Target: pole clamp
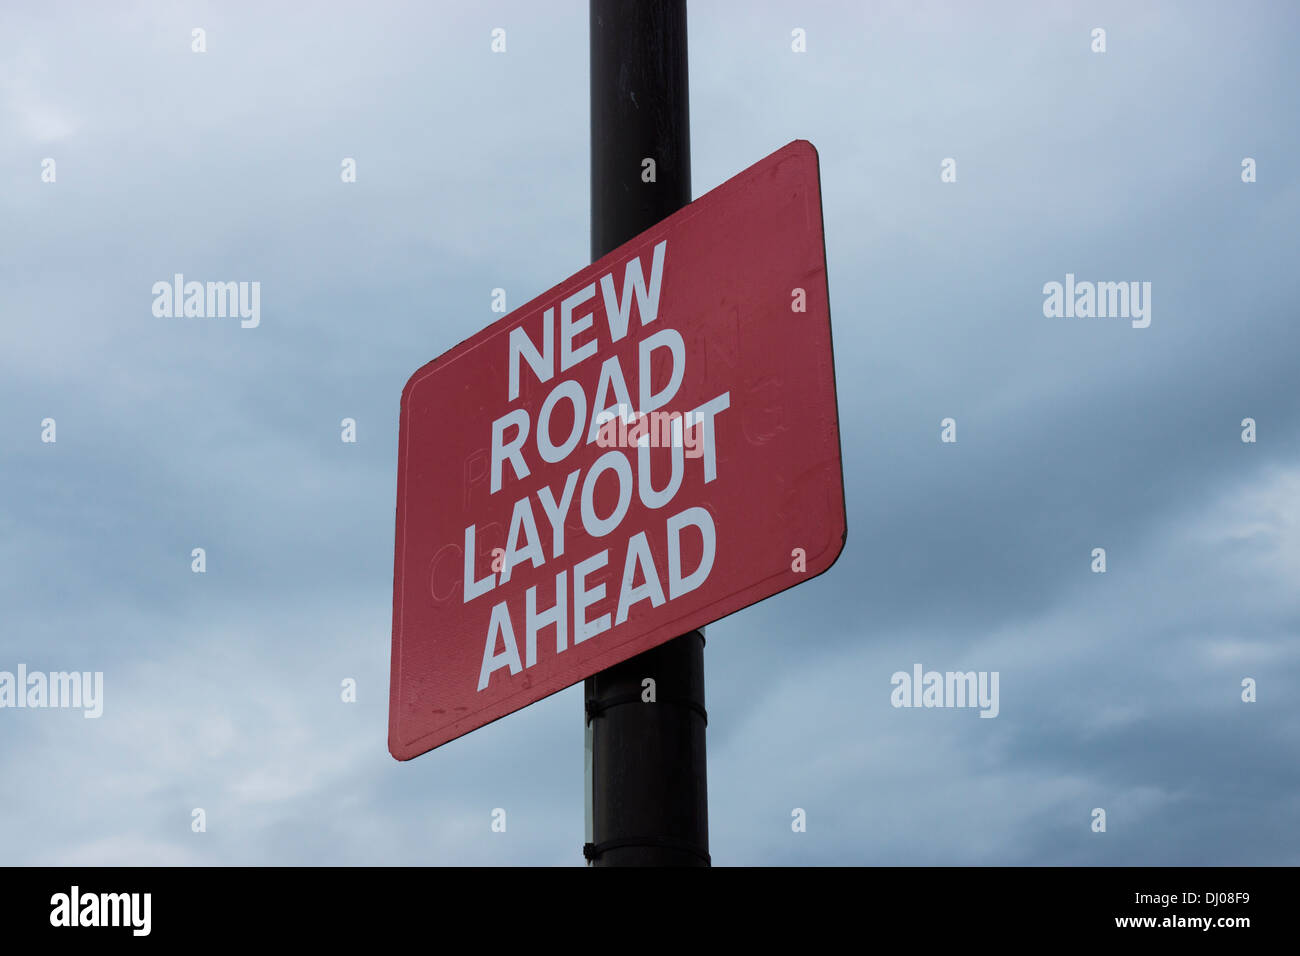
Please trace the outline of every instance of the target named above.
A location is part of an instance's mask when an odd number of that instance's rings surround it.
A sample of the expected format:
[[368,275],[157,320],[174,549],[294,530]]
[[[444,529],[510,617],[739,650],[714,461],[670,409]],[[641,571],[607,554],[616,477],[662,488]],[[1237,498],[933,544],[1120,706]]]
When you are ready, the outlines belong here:
[[631,846],[652,847],[683,851],[702,860],[706,865],[711,866],[711,855],[691,842],[669,838],[644,837],[630,837],[604,841],[600,843],[585,843],[583,847],[584,858],[589,862],[595,862],[605,851]]
[[[608,710],[614,707],[632,703],[642,703],[641,693],[631,693],[610,698],[602,702],[589,696],[585,701],[585,708],[586,720],[588,724]],[[656,694],[656,702],[671,703],[684,706],[698,714],[703,720],[707,728],[708,721],[707,710],[699,703],[688,698],[675,695],[666,695]]]

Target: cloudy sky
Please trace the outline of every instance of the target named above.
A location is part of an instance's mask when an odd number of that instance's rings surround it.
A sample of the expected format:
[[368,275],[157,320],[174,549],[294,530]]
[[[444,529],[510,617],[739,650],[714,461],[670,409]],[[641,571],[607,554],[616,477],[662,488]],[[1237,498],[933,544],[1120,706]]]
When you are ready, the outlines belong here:
[[[726,3],[695,3],[689,21],[694,195],[698,196],[795,138],[819,149],[850,540],[830,573],[709,627],[706,655],[711,849],[716,864],[1300,864],[1300,320],[1296,222],[1300,217],[1300,15],[1292,4],[996,2]],[[571,688],[406,764],[386,747],[399,393],[411,372],[492,321],[491,289],[522,305],[589,262],[587,15],[586,3],[156,4],[6,5],[0,23],[0,669],[103,671],[104,713],[97,721],[70,710],[0,709],[0,864],[582,864],[583,776],[582,689]],[[260,281],[261,324],[155,317],[151,286],[175,274]],[[891,707],[892,673],[923,668],[1000,673],[1000,713]],[[1044,317],[1042,287],[1065,278],[1151,282],[1151,323]],[[341,418],[357,419],[358,443],[340,442]],[[206,548],[207,573],[190,573],[193,547]],[[357,183],[340,182],[342,158],[356,159]],[[957,420],[957,443],[939,441],[944,417]],[[490,52],[492,28],[507,30],[507,52]],[[508,810],[507,833],[491,832],[492,809]],[[344,678],[357,680],[357,703],[339,700]],[[1094,547],[1106,548],[1107,573],[1091,572]],[[791,832],[794,807],[807,810],[807,833]],[[1107,811],[1106,833],[1092,832],[1092,808]],[[956,159],[957,182],[939,181],[946,157]],[[1257,182],[1242,182],[1242,158],[1256,160]],[[206,29],[206,53],[191,51],[193,28]],[[792,29],[806,30],[807,52],[791,51]],[[57,442],[41,441],[44,418],[56,419]]]

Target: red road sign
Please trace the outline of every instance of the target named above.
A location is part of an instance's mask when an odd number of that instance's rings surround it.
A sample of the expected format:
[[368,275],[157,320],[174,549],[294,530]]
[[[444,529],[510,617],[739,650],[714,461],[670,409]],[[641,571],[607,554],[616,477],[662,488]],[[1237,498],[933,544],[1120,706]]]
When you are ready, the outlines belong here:
[[817,154],[807,141],[794,141],[418,370],[402,393],[398,467],[389,748],[396,759],[410,759],[655,646],[824,572],[839,557],[846,533]]

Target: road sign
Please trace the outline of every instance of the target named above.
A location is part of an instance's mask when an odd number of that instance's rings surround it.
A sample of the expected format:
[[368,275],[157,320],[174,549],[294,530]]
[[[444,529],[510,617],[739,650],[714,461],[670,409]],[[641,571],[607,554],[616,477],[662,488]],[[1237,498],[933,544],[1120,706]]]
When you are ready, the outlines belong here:
[[[397,759],[408,760],[612,665],[820,574],[838,558],[846,533],[817,155],[810,143],[794,141],[418,370],[402,391],[399,439],[389,749]],[[629,188],[654,189],[633,174]]]

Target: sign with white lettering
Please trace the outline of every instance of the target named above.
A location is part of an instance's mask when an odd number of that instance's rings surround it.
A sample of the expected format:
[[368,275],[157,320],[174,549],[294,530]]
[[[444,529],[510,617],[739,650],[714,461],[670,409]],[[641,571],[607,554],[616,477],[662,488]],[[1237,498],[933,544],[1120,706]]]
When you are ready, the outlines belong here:
[[824,572],[841,553],[846,533],[817,155],[810,143],[796,140],[415,372],[402,393],[398,466],[389,750],[397,759],[410,759],[610,666]]

